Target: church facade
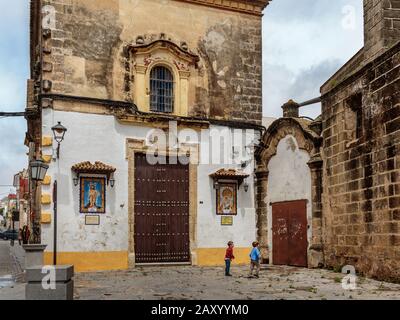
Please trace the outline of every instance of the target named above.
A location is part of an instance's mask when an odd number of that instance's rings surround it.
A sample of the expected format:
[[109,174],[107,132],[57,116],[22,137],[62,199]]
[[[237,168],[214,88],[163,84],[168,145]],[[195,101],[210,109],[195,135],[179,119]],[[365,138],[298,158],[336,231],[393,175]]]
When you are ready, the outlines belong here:
[[[261,13],[269,1],[137,0],[54,0],[31,2],[31,78],[28,82],[27,132],[26,143],[30,149],[30,160],[41,158],[49,165],[46,178],[34,192],[30,215],[35,240],[47,245],[44,262],[51,264],[55,255],[59,264],[74,264],[78,271],[122,269],[141,264],[173,263],[199,265],[220,265],[224,258],[226,243],[231,240],[236,244],[236,263],[247,263],[250,245],[256,238],[256,211],[254,150],[266,129],[262,126],[262,100]],[[59,123],[68,130],[59,147],[53,136],[52,128]]]
[[[130,0],[53,0],[31,2],[31,78],[28,82],[27,133],[30,160],[42,159],[50,166],[44,181],[33,190],[29,215],[34,241],[46,244],[45,263],[51,264],[55,255],[59,264],[74,264],[78,271],[123,269],[144,264],[185,264],[207,266],[222,265],[227,241],[235,241],[236,263],[247,263],[251,242],[260,241],[263,263],[315,268],[322,267],[339,269],[348,265],[365,275],[385,280],[399,281],[399,212],[400,208],[399,171],[399,41],[399,1],[364,0],[365,46],[321,87],[322,115],[314,120],[299,116],[299,104],[291,100],[283,106],[284,114],[267,128],[262,125],[262,11],[268,4],[268,0]],[[59,148],[51,130],[59,123],[68,130]]]

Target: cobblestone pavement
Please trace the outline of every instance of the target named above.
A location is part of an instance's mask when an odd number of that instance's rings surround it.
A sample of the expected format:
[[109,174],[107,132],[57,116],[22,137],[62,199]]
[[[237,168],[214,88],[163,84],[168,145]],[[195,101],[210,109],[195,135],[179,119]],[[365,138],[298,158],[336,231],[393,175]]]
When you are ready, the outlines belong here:
[[262,271],[259,279],[247,279],[248,267],[233,267],[233,278],[226,278],[222,267],[218,268],[178,267],[144,267],[126,271],[90,273],[86,274],[76,274],[75,279],[75,298],[83,300],[87,299],[106,300],[119,299],[128,300],[179,300],[192,299],[205,300],[234,299],[257,300],[300,299],[317,300],[370,299],[400,299],[400,285],[381,282],[363,278],[358,278],[356,290],[350,291],[342,289],[341,280],[345,275],[336,273],[326,270],[314,270],[286,267],[269,267]]
[[0,290],[3,288],[8,287],[13,285],[12,268],[12,260],[10,254],[10,248],[9,241],[4,241],[0,239]]
[[5,241],[1,239],[0,240],[0,277],[13,274],[12,273],[12,262],[10,254],[10,248],[9,241]]
[[[261,272],[259,279],[247,279],[248,267],[233,267],[233,278],[225,278],[222,267],[218,268],[176,267],[146,267],[125,271],[86,273],[75,274],[75,299],[80,300],[218,300],[284,300],[350,300],[395,299],[400,301],[400,285],[388,283],[362,278],[357,279],[357,289],[350,291],[342,289],[341,280],[345,275],[325,270],[314,270],[286,267],[269,267]],[[15,300],[24,299],[24,284],[16,284],[12,287],[0,288],[0,300],[10,299]]]

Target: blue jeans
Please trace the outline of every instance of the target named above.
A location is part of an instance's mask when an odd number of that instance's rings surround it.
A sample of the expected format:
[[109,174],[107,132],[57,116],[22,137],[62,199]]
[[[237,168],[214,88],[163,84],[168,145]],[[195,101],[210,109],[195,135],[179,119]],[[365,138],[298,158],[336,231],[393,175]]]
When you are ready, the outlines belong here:
[[225,261],[226,267],[225,271],[225,275],[229,275],[230,274],[231,260],[227,259]]

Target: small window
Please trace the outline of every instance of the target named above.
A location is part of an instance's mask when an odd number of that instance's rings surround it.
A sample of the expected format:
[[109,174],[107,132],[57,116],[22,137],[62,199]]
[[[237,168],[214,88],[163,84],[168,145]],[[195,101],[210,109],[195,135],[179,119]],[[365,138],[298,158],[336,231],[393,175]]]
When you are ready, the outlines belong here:
[[353,113],[354,117],[355,127],[355,134],[357,139],[361,138],[363,134],[363,120],[362,99],[362,95],[363,94],[359,93],[348,99],[347,103]]
[[150,81],[150,110],[154,112],[173,113],[174,97],[174,85],[173,76],[171,72],[168,68],[160,66],[156,66],[151,70]]

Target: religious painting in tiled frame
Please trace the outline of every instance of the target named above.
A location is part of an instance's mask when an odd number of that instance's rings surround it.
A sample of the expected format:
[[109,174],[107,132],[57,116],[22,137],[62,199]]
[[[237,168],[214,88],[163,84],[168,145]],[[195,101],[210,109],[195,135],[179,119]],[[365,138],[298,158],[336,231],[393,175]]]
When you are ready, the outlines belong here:
[[216,191],[217,209],[217,215],[237,215],[237,191],[238,187],[237,183],[220,183]]
[[102,214],[106,213],[106,178],[90,177],[80,177],[80,213],[90,214],[93,213]]

